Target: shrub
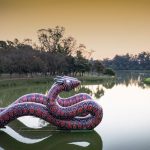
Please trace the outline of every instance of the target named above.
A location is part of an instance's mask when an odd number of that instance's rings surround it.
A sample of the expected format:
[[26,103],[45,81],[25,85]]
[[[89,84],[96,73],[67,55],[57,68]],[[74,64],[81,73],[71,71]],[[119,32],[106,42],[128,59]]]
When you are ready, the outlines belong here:
[[114,76],[115,74],[115,73],[111,68],[107,68],[104,70],[104,74]]

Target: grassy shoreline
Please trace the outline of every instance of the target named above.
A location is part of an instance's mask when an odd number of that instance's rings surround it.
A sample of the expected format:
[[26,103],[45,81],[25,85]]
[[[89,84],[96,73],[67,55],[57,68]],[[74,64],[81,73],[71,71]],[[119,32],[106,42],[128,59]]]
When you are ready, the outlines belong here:
[[150,85],[150,76],[149,78],[145,78],[143,82],[146,84]]
[[[54,77],[50,76],[51,77],[41,77],[25,78],[13,78],[1,79],[0,77],[0,89],[3,88],[13,87],[18,86],[22,86],[37,85],[48,85],[54,83]],[[79,77],[81,76],[75,77],[77,78],[83,83],[90,83],[90,82],[94,83],[94,82],[98,83],[105,82],[107,80],[115,80],[115,77],[113,76],[108,76],[104,75],[100,76],[96,76],[92,75],[94,76],[83,76]]]
[[[45,77],[39,78],[23,78],[1,79],[0,77],[0,105],[2,105],[4,107],[10,104],[15,100],[21,96],[30,93],[41,93],[45,94],[51,87],[54,82],[53,77]],[[106,82],[113,83],[115,82],[115,78],[114,77],[106,76],[86,76],[82,77],[77,77],[81,82],[82,85],[93,84],[103,84],[106,86],[111,86],[106,83]],[[71,96],[76,92],[73,90],[71,91],[66,93],[66,92],[61,94],[62,97],[67,97]],[[88,89],[83,89],[80,87],[79,86],[79,90],[83,90],[80,92],[86,92],[84,91]]]

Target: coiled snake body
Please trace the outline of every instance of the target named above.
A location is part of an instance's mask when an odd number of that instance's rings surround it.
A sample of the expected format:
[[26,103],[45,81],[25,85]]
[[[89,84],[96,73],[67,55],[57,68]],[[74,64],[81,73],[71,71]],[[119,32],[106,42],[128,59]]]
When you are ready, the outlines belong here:
[[78,130],[83,129],[92,129],[98,125],[101,121],[102,120],[103,112],[102,108],[94,101],[91,98],[88,94],[84,93],[80,93],[68,98],[63,98],[59,97],[59,93],[63,92],[64,91],[68,91],[76,87],[80,84],[79,80],[75,78],[65,76],[61,77],[60,76],[54,79],[57,81],[52,85],[51,89],[48,91],[47,95],[37,93],[33,93],[25,95],[19,98],[13,103],[7,107],[5,108],[1,108],[0,111],[0,128],[4,127],[6,125],[13,120],[21,116],[26,116],[28,115],[38,117],[56,126],[61,129],[75,130],[78,129]]

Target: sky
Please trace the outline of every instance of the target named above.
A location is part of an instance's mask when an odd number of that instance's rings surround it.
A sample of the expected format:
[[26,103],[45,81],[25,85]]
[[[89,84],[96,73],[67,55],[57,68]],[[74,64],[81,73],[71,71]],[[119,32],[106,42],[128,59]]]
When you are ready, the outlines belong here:
[[136,54],[143,51],[150,51],[150,0],[0,0],[0,40],[14,40],[12,39],[17,38],[21,41],[26,38],[30,38],[37,42],[37,30],[43,28],[53,28],[58,25],[60,26],[64,26],[66,30],[66,36],[71,36],[75,38],[77,42],[86,45],[87,50],[93,50],[95,51],[92,56],[96,59],[111,58],[118,54],[120,55],[128,53],[132,54]]

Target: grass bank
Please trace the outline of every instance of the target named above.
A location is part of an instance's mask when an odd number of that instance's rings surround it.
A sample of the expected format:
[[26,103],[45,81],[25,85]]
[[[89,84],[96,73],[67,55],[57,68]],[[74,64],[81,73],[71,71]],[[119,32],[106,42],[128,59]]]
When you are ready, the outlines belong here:
[[[53,77],[40,77],[36,78],[24,78],[0,79],[0,106],[2,107],[6,106],[10,104],[15,100],[21,96],[25,94],[32,93],[41,93],[45,94],[50,88],[54,82]],[[109,87],[112,85],[110,84],[114,85],[113,83],[115,82],[114,77],[104,76],[86,76],[82,77],[76,77],[83,82],[81,83],[85,85],[88,84],[104,84],[104,86]],[[77,92],[86,92],[88,93],[90,91],[86,91],[89,89],[86,89],[79,87],[78,91],[73,90],[69,92],[62,93],[61,96],[66,97],[68,97],[76,93]]]
[[144,83],[150,85],[150,76],[149,78],[145,78],[144,81]]
[[17,87],[16,86],[18,87],[21,86],[25,86],[34,85],[32,86],[37,85],[48,84],[52,84],[53,80],[53,78],[51,77],[49,78],[19,78],[15,79],[17,78],[12,79],[14,78],[10,79],[0,79],[0,89],[3,88]]
[[[33,78],[18,78],[4,79],[0,79],[0,89],[3,88],[7,88],[23,86],[29,86],[33,85],[31,86],[42,85],[51,85],[54,81],[54,77],[35,77]],[[94,76],[80,76],[75,78],[77,78],[83,83],[100,83],[111,80],[115,80],[115,77],[111,76],[101,75],[103,76],[96,76],[92,75]]]

